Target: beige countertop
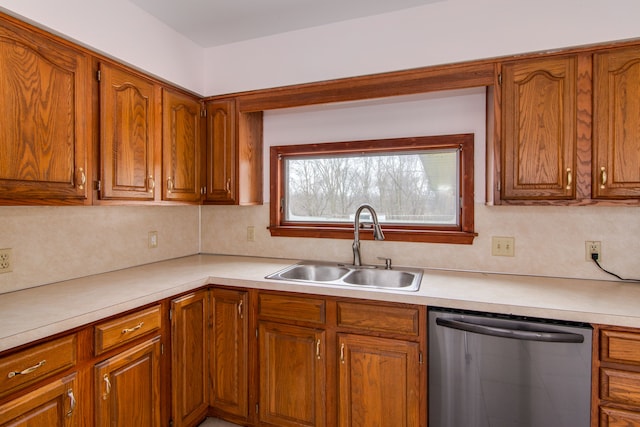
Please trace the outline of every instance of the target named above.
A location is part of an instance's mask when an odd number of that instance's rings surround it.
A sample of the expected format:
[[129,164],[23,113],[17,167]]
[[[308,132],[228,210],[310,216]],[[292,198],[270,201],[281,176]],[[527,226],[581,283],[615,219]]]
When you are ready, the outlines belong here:
[[409,303],[539,317],[640,328],[640,284],[608,281],[596,281],[425,269],[419,292],[412,292],[340,286],[331,286],[269,280],[263,277],[298,261],[291,260],[233,256],[195,255],[57,283],[0,295],[0,351],[28,343],[209,284],[236,286]]

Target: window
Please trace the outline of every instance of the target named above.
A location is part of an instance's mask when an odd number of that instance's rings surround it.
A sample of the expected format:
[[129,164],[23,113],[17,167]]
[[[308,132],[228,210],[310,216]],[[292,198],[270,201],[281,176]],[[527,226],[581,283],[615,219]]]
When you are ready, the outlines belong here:
[[[374,207],[387,240],[471,244],[475,235],[473,228],[473,134],[454,135],[299,145],[276,146],[271,148],[271,235],[278,236],[353,238],[354,213],[361,204],[366,203]],[[372,238],[371,233],[361,233],[363,239]],[[365,209],[361,222],[368,222]]]

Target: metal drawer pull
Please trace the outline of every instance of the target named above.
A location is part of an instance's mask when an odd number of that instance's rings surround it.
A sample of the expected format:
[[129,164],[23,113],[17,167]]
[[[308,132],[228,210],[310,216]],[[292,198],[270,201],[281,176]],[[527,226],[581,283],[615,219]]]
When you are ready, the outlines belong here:
[[76,400],[72,389],[67,390],[67,396],[69,397],[70,401],[70,408],[66,415],[68,416],[66,417],[70,417],[72,416],[76,406]]
[[172,192],[174,188],[173,180],[170,176],[167,180],[167,191],[169,194],[172,193]]
[[12,378],[18,375],[25,375],[33,372],[46,364],[46,360],[43,360],[33,366],[25,369],[21,371],[12,371],[8,373],[8,378]]
[[240,300],[238,304],[238,314],[241,319],[243,318],[243,300]]
[[153,193],[155,188],[155,181],[152,175],[149,175],[148,180],[148,184],[149,188],[148,192]]
[[78,187],[80,190],[84,189],[84,185],[86,184],[86,174],[83,168],[79,168],[80,178],[80,182]]
[[345,345],[346,344],[342,343],[340,349],[340,360],[341,364],[343,364],[345,363],[344,354]]
[[572,175],[571,168],[567,168],[566,170],[567,174],[567,183],[566,190],[571,190],[572,186]]
[[144,322],[140,322],[140,323],[132,328],[126,328],[122,330],[121,334],[124,334],[133,332],[138,330],[143,326]]
[[316,356],[319,361],[321,358],[320,347],[321,343],[320,339],[317,339],[316,346]]
[[110,393],[111,389],[111,385],[108,374],[104,374],[103,379],[103,380],[105,383],[105,392],[103,395],[103,400],[107,400],[108,396]]
[[607,183],[607,175],[605,167],[604,166],[600,168],[600,173],[601,183],[600,188],[603,189],[604,189]]

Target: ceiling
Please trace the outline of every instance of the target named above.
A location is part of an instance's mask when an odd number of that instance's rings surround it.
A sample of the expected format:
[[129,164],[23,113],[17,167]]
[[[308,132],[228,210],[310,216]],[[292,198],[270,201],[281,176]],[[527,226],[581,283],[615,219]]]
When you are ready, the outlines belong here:
[[129,0],[202,47],[211,47],[317,26],[420,6],[444,0]]

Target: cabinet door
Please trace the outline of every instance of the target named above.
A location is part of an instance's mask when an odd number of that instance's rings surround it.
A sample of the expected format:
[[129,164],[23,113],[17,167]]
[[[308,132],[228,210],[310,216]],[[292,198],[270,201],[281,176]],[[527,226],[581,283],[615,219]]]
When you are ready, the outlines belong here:
[[95,366],[94,370],[95,410],[95,426],[100,427],[122,426],[149,427],[156,427],[161,425],[160,418],[160,337],[156,337],[121,353]]
[[223,100],[206,103],[207,125],[207,135],[206,139],[207,155],[207,172],[206,201],[228,204],[234,204],[236,200],[237,189],[236,184],[236,158],[237,154],[236,139],[236,109],[235,100]]
[[576,132],[576,107],[577,57],[566,57],[512,62],[504,64],[502,70],[502,160],[501,199],[571,199],[575,197]]
[[202,158],[201,119],[200,115],[201,105],[198,99],[164,88],[163,96],[163,200],[194,202],[199,202],[201,197],[201,174]]
[[208,330],[209,326],[208,314],[207,291],[203,290],[177,299],[172,301],[171,308],[172,314],[172,417],[175,427],[190,426],[201,420],[206,414],[208,408],[207,355]]
[[342,427],[391,426],[404,427],[420,425],[420,386],[421,366],[419,362],[419,347],[417,343],[398,340],[354,335],[339,335],[338,340],[339,359],[338,364],[339,373],[338,380],[338,425]]
[[260,421],[284,427],[303,426],[326,426],[326,404],[325,399],[326,379],[325,332],[321,330],[261,321],[259,327],[259,415]]
[[101,176],[100,199],[121,199],[154,200],[156,181],[155,167],[156,143],[156,87],[149,81],[110,64],[102,63],[100,67],[101,76],[100,83],[100,138]]
[[20,200],[53,199],[67,199],[71,203],[84,203],[87,199],[87,155],[89,151],[90,139],[88,124],[84,117],[90,113],[90,69],[88,56],[73,50],[48,38],[3,21],[0,25],[0,128],[0,199]]
[[48,383],[25,395],[12,400],[0,406],[0,426],[23,427],[37,427],[41,426],[54,427],[72,427],[81,425],[79,417],[76,413],[77,397],[76,373],[59,380]]
[[211,289],[212,332],[210,346],[210,370],[211,386],[210,405],[216,409],[246,420],[248,416],[248,316],[249,310],[247,292],[222,289]]
[[640,198],[640,47],[631,47],[594,55],[594,134],[593,176],[592,189],[594,198]]

